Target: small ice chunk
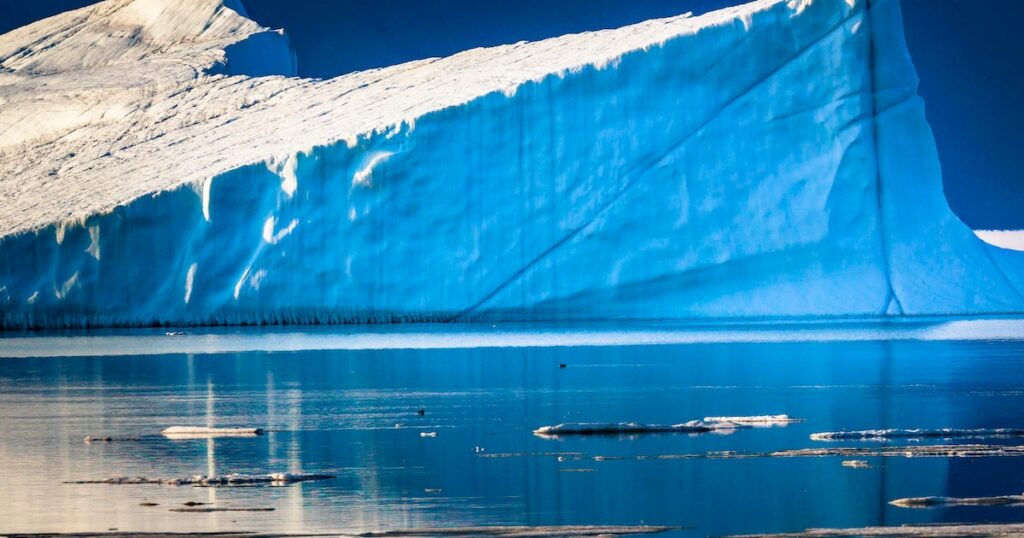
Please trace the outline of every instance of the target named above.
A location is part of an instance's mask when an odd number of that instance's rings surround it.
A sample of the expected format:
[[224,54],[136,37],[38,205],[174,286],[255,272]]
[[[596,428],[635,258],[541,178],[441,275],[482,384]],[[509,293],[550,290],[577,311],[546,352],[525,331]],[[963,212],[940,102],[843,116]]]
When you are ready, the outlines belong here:
[[161,432],[164,436],[174,439],[202,439],[216,437],[252,437],[261,435],[265,432],[259,428],[227,428],[205,427],[179,426],[173,426],[165,429]]
[[888,504],[903,508],[927,508],[939,506],[1019,506],[1024,505],[1024,495],[1009,495],[1003,496],[968,498],[936,497],[928,497],[906,498],[893,500]]
[[87,436],[83,439],[85,444],[119,442],[132,441],[138,441],[138,438],[130,437],[123,437],[101,436]]
[[868,461],[862,460],[847,460],[840,463],[843,467],[855,469],[867,469],[871,467]]
[[421,438],[434,438],[438,436],[437,432],[421,432],[420,435]]
[[288,483],[315,480],[331,479],[335,477],[329,474],[317,473],[287,472],[282,472],[280,473],[272,473],[268,475],[272,482],[283,482]]
[[122,476],[96,480],[84,480],[66,481],[65,484],[100,484],[123,485],[154,484],[166,483],[164,480],[144,477],[134,477]]

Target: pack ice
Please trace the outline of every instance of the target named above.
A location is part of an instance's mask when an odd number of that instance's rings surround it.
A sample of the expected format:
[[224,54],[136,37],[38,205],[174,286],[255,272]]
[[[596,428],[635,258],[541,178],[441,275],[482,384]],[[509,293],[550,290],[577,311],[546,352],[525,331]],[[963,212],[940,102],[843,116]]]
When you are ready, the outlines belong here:
[[698,17],[680,16],[617,29],[482,49],[324,80],[298,79],[287,37],[249,21],[237,0],[110,0],[0,35],[0,305],[5,328],[100,326],[420,321],[954,315],[1024,312],[1024,255],[985,245],[951,213],[943,196],[939,161],[904,38],[898,0],[761,0]]

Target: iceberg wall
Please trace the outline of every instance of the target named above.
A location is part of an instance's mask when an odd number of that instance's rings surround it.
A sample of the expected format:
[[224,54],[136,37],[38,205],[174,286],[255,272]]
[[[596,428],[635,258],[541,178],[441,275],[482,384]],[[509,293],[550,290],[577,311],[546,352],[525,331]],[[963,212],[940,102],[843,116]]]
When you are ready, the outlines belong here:
[[101,152],[111,133],[90,123],[75,130],[85,150],[53,160],[65,136],[24,137],[0,155],[24,152],[13,165],[4,160],[0,191],[14,200],[0,216],[0,307],[5,328],[230,324],[511,320],[657,319],[946,315],[1024,312],[1024,255],[985,245],[950,212],[942,193],[940,166],[903,36],[898,0],[762,0],[697,18],[677,17],[609,31],[476,51],[323,81],[259,76],[287,71],[287,60],[261,72],[258,53],[246,53],[237,72],[218,70],[233,43],[213,49],[222,60],[172,85],[145,110],[163,106],[179,125],[156,133],[150,117],[137,116],[123,137],[137,142]]

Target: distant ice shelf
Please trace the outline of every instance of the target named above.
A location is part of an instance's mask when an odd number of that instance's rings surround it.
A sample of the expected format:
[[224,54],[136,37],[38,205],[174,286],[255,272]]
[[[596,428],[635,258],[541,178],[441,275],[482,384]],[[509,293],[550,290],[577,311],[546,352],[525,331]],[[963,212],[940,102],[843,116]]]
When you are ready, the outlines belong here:
[[681,16],[610,30],[482,49],[319,81],[294,77],[295,60],[286,36],[252,23],[237,0],[110,0],[0,35],[0,297],[0,324],[7,329],[124,326],[566,320],[716,319],[1024,314],[1024,255],[984,243],[952,214],[943,196],[939,161],[904,38],[898,0],[762,0],[697,17]]
[[678,323],[627,322],[568,324],[503,324],[499,326],[472,324],[407,324],[390,326],[215,328],[205,328],[185,336],[170,338],[152,329],[73,331],[50,333],[9,334],[0,336],[0,358],[124,356],[128,355],[223,354],[227,353],[350,350],[414,350],[503,348],[610,347],[642,347],[718,343],[896,342],[909,341],[933,342],[1024,341],[1024,319],[919,320],[902,318],[897,320],[877,320],[870,322],[831,319],[814,321],[738,322],[731,320],[719,323],[688,322]]
[[977,236],[987,243],[1009,250],[1024,251],[1024,230],[990,230],[980,231],[975,232]]

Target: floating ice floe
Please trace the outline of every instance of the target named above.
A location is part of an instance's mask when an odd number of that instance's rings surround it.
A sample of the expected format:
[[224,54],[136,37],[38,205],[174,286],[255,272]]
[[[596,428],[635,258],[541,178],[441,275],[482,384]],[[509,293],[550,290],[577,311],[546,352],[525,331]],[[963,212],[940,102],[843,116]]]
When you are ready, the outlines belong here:
[[811,440],[820,441],[904,439],[913,438],[941,438],[945,439],[962,438],[995,438],[1024,437],[1024,429],[1010,428],[986,429],[964,429],[947,428],[943,429],[891,429],[835,432],[815,433],[810,436]]
[[809,529],[802,532],[779,534],[736,535],[730,538],[802,538],[806,537],[853,538],[874,537],[897,538],[940,537],[944,538],[993,537],[1008,537],[1024,535],[1024,524],[930,524],[928,525],[913,525],[886,527],[871,527],[851,529]]
[[793,418],[785,414],[778,415],[745,416],[725,417],[706,417],[702,420],[707,423],[727,423],[743,425],[747,425],[755,427],[761,427],[782,426],[793,423],[803,422],[802,419]]
[[792,423],[802,421],[785,415],[764,415],[760,416],[710,417],[673,425],[652,425],[633,422],[619,423],[566,423],[538,428],[533,433],[539,436],[582,435],[628,435],[662,433],[688,433],[693,434],[717,432],[721,433],[754,427],[767,427]]
[[[589,457],[595,461],[634,460],[643,461],[691,459],[739,459],[772,458],[829,457],[854,458],[883,457],[962,458],[1003,457],[1024,457],[1024,446],[982,445],[972,444],[970,445],[925,445],[890,447],[850,447],[794,449],[763,452],[717,451],[676,454],[662,454],[623,456],[607,456],[601,455],[587,456],[581,453],[573,453],[579,458]],[[549,457],[558,453],[490,453],[477,455],[482,458]]]
[[275,511],[276,509],[272,507],[264,508],[227,508],[205,507],[188,507],[186,508],[173,508],[168,511],[175,512],[208,513],[213,512],[266,512]]
[[696,420],[674,425],[650,425],[631,422],[625,423],[564,423],[552,426],[544,426],[533,431],[536,436],[549,437],[568,435],[625,435],[663,433],[706,433],[718,431],[729,431],[742,428],[747,428],[751,426],[728,422],[710,422]]
[[855,469],[867,469],[871,467],[870,463],[866,461],[862,460],[847,460],[840,463],[844,467]]
[[198,475],[188,478],[176,478],[166,479],[143,477],[116,477],[98,480],[81,480],[64,482],[68,484],[99,484],[122,485],[159,484],[181,486],[187,485],[198,486],[238,486],[262,484],[284,484],[318,480],[334,479],[334,475],[319,473],[299,473],[279,472],[281,473],[257,474],[253,475],[234,473],[214,476]]
[[941,506],[1019,506],[1024,505],[1024,495],[1009,495],[1003,496],[964,498],[943,497],[935,496],[927,497],[905,498],[893,500],[888,504],[903,508],[927,508]]
[[265,432],[259,428],[227,428],[205,427],[177,426],[165,428],[161,433],[165,436],[174,439],[202,439],[216,437],[252,437],[261,435]]
[[420,435],[421,438],[436,438],[438,434],[436,433],[438,432],[421,432]]
[[356,536],[370,538],[409,537],[477,536],[516,538],[539,537],[556,537],[615,536],[643,534],[653,534],[676,530],[674,527],[656,526],[596,526],[574,525],[572,526],[499,526],[427,528],[368,532],[362,533]]

